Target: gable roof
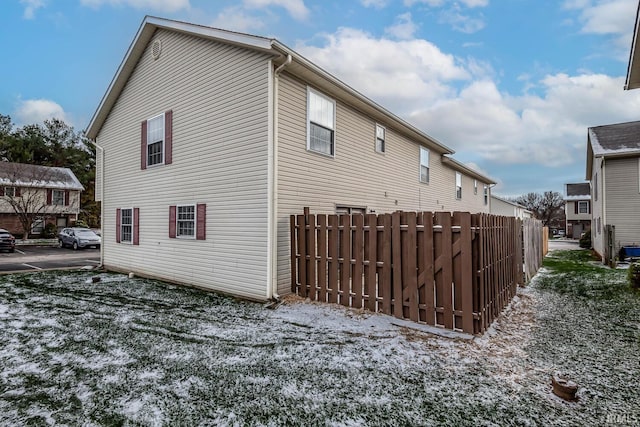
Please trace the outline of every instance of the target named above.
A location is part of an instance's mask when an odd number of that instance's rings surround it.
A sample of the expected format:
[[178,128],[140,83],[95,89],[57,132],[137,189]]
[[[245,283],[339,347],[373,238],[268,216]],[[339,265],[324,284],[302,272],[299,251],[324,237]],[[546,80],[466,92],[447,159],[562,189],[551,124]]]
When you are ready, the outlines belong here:
[[37,165],[7,162],[0,162],[0,185],[11,186],[30,187],[34,187],[82,191],[84,188],[75,175],[70,169],[59,167],[50,167]]
[[638,34],[640,23],[640,1],[636,13],[636,18],[632,40],[629,59],[625,84],[624,89],[626,90],[635,89],[640,87],[640,49],[638,49]]
[[512,206],[518,208],[523,209],[525,212],[534,213],[528,209],[524,206],[518,203],[514,202],[493,194],[491,194],[491,198],[498,201]]
[[571,183],[565,184],[565,195],[564,200],[589,200],[591,197],[591,190],[590,183],[586,182],[584,183]]
[[460,172],[464,173],[472,178],[479,180],[484,183],[491,185],[496,184],[495,180],[489,177],[483,175],[471,168],[456,160],[449,156],[443,155],[442,158],[442,163],[449,165],[453,169]]
[[590,180],[592,167],[593,157],[602,157],[606,158],[636,156],[640,155],[640,121],[629,122],[588,128],[587,163],[587,172],[586,179]]
[[374,119],[441,154],[454,154],[453,150],[397,116],[363,95],[277,40],[178,21],[146,16],[90,122],[86,130],[87,136],[93,140],[97,137],[108,115],[133,72],[139,60],[156,30],[161,29],[183,33],[202,38],[234,45],[272,55],[275,65],[283,65],[291,57],[291,63],[287,64],[286,72],[293,74],[340,99]]

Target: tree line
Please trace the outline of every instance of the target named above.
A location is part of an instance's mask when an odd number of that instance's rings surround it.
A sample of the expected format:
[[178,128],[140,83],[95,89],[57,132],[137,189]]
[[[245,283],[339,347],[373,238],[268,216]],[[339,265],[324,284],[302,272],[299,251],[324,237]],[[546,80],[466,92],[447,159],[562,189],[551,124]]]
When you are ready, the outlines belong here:
[[81,194],[79,219],[91,227],[100,227],[100,205],[94,200],[95,190],[95,148],[83,131],[77,132],[73,127],[58,119],[45,120],[42,124],[29,124],[17,128],[13,123],[10,116],[0,114],[0,161],[55,167],[65,167],[71,169],[85,189]]

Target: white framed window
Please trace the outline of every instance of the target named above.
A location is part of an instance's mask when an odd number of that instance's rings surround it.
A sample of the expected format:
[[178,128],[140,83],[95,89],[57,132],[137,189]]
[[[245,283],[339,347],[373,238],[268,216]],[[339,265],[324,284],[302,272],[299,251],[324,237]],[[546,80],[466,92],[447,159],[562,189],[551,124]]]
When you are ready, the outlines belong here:
[[7,197],[15,197],[16,191],[15,187],[5,187],[4,190],[4,195]]
[[578,213],[581,214],[589,214],[589,201],[578,201]]
[[53,190],[52,193],[52,204],[55,205],[60,205],[60,206],[65,204],[65,192],[62,190]]
[[45,225],[44,223],[44,219],[40,218],[36,218],[33,222],[31,226],[31,233],[34,234],[41,234],[44,230]]
[[429,182],[429,150],[423,147],[420,147],[420,182],[427,183]]
[[176,212],[176,236],[184,238],[195,238],[196,224],[196,210],[195,205],[177,205]]
[[462,177],[461,173],[457,172],[455,173],[456,193],[456,199],[460,200],[462,197]]
[[489,195],[489,190],[488,185],[485,184],[483,187],[484,205],[488,205]]
[[385,152],[386,136],[386,129],[382,126],[378,124],[376,124],[376,131],[375,148],[376,152],[380,153],[384,153]]
[[126,243],[133,243],[133,208],[126,208],[121,210],[120,233],[120,241]]
[[164,113],[147,120],[147,166],[151,166],[164,164],[165,142],[165,120]]
[[367,212],[367,208],[365,207],[344,206],[336,205],[335,210],[336,214],[339,215],[364,214],[368,213]]
[[307,115],[308,119],[307,124],[308,128],[307,133],[307,149],[322,154],[333,157],[335,154],[335,118],[336,106],[335,101],[308,87],[307,100]]
[[477,195],[478,191],[478,184],[477,179],[474,179],[474,195]]
[[594,176],[593,187],[594,196],[594,200],[597,201],[598,199],[598,177],[597,172]]

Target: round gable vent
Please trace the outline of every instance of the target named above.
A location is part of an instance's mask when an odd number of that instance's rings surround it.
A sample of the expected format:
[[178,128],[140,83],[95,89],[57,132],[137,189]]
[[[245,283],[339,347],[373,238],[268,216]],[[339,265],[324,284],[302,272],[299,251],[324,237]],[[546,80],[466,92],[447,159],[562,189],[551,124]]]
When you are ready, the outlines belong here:
[[162,49],[162,44],[160,40],[155,40],[152,44],[151,48],[152,56],[156,61],[159,57],[160,57]]

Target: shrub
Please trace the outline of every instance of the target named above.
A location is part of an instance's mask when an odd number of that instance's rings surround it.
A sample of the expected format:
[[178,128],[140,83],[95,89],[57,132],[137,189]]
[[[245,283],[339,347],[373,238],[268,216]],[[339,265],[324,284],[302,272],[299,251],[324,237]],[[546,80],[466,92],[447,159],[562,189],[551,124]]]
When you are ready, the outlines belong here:
[[89,228],[89,227],[86,222],[82,220],[79,220],[75,222],[74,227],[78,227]]
[[57,229],[56,225],[52,223],[48,223],[45,227],[43,231],[43,237],[46,238],[53,238],[57,236]]
[[582,248],[590,249],[592,247],[591,236],[591,230],[587,230],[582,236],[579,241],[579,246]]

